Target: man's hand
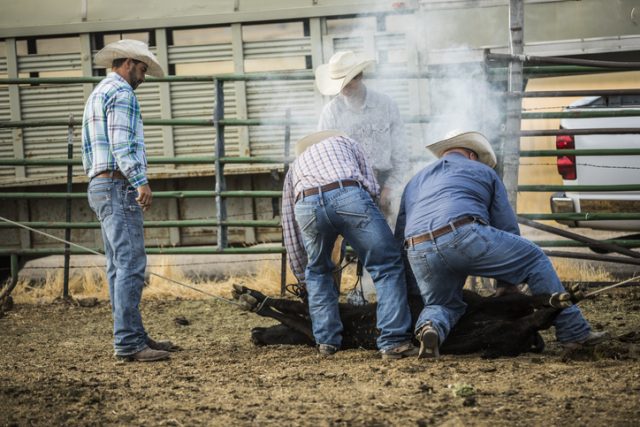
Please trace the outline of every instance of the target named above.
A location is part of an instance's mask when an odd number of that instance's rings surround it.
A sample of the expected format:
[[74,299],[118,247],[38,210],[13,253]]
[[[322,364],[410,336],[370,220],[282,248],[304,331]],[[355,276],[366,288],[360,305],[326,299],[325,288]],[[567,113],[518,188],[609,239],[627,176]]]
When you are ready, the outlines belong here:
[[151,207],[152,199],[152,192],[150,186],[147,184],[137,187],[138,195],[136,200],[141,207],[143,211],[147,211]]
[[381,190],[379,202],[379,206],[382,211],[386,213],[390,208],[391,204],[391,199],[392,189],[389,187],[383,187]]

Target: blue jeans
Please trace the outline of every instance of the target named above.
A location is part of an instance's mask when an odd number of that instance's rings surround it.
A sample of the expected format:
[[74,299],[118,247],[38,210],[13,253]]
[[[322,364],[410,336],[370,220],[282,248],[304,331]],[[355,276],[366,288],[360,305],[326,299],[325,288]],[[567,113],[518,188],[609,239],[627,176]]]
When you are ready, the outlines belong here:
[[411,318],[408,306],[404,268],[401,256],[401,250],[384,218],[368,193],[359,187],[344,187],[320,194],[305,197],[295,204],[295,217],[300,228],[308,259],[305,275],[308,294],[308,300],[314,336],[317,343],[340,347],[342,327],[338,306],[339,294],[335,287],[332,272],[335,266],[331,260],[331,252],[338,235],[342,235],[355,251],[374,281],[377,297],[377,327],[381,331],[377,343],[379,349],[384,350],[395,347],[411,339]]
[[100,221],[105,250],[107,275],[114,327],[114,347],[116,356],[125,356],[133,354],[145,348],[147,337],[142,321],[139,305],[144,284],[144,274],[146,266],[146,255],[144,247],[143,220],[142,210],[136,201],[137,192],[126,180],[107,178],[95,178],[90,181],[88,188],[88,198],[90,206]]
[[[418,284],[425,306],[420,315],[416,324],[416,331],[429,321],[437,331],[441,344],[465,311],[466,306],[462,299],[462,289],[468,275],[494,278],[515,284],[527,283],[533,294],[561,292],[565,291],[550,261],[538,246],[520,236],[478,223],[472,223],[460,227],[456,230],[431,241],[424,242],[407,249],[407,255]],[[571,342],[587,337],[591,328],[576,305],[563,309],[554,322],[557,340],[561,342]]]

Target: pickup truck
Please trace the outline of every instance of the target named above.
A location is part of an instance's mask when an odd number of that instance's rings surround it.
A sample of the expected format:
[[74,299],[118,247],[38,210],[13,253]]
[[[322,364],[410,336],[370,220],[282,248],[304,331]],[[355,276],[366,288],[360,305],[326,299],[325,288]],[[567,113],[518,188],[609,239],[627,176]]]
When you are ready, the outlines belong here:
[[[611,185],[640,184],[640,155],[589,156],[558,155],[557,160],[557,169],[563,179],[564,185]],[[617,192],[564,192],[551,195],[551,210],[555,213],[640,213],[640,191]],[[593,149],[640,148],[640,134],[623,134],[577,135],[566,134],[556,136],[556,149]],[[603,96],[583,98],[571,104],[565,111],[608,111],[640,109],[640,95],[624,95],[622,96]],[[611,128],[640,128],[640,116],[589,118],[566,118],[561,120],[560,129]],[[572,227],[585,227],[594,229],[618,231],[640,231],[640,220],[605,220],[565,221],[557,221]]]

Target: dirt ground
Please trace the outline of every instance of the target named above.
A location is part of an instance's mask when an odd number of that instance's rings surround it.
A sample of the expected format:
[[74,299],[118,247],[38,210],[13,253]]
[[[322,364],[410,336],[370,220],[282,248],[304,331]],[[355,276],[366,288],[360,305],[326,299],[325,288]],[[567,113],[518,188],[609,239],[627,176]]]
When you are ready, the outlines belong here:
[[605,292],[595,301],[584,302],[582,310],[596,329],[609,329],[616,339],[592,352],[565,356],[549,331],[544,334],[548,346],[544,353],[485,361],[477,355],[443,357],[435,361],[411,359],[383,362],[374,351],[357,350],[343,351],[330,358],[319,358],[311,347],[253,347],[248,332],[255,326],[274,323],[217,300],[142,301],[145,325],[155,339],[172,339],[184,348],[168,361],[144,364],[118,361],[112,356],[110,310],[105,301],[89,308],[65,302],[41,304],[18,304],[0,320],[0,425],[314,425],[327,426],[438,425],[455,426],[478,425],[547,425],[640,426],[640,287],[627,287]]

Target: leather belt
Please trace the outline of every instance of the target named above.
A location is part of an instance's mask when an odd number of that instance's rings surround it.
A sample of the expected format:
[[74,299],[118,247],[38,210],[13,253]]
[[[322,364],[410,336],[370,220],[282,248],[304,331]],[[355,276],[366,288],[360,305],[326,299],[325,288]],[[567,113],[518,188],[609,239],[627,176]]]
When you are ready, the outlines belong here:
[[326,192],[337,189],[341,187],[360,186],[360,182],[353,180],[341,180],[343,181],[338,181],[327,184],[320,187],[315,187],[307,189],[303,191],[303,195],[306,197],[317,194],[321,191]]
[[405,240],[406,246],[414,246],[420,243],[433,240],[439,237],[449,233],[453,231],[457,228],[470,223],[475,222],[477,218],[470,216],[468,217],[464,217],[435,230],[430,232],[408,238]]
[[92,178],[105,178],[122,179],[126,180],[127,178],[118,170],[110,170],[99,173]]

